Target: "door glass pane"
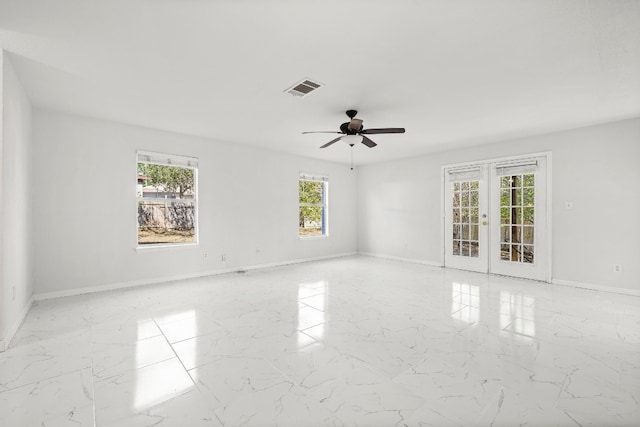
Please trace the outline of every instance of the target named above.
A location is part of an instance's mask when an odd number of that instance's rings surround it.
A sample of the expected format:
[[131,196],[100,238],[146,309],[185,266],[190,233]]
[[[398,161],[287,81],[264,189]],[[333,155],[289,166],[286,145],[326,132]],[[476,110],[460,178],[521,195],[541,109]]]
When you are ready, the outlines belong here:
[[535,233],[534,224],[535,205],[534,173],[500,177],[500,221],[501,225],[500,232],[500,261],[534,264],[534,237]]
[[479,219],[479,212],[478,208],[470,208],[470,222],[473,223],[478,223]]
[[533,246],[524,245],[523,248],[523,262],[526,263],[533,263],[534,255],[534,250]]
[[523,227],[523,243],[526,244],[533,244],[534,242],[534,228],[530,226],[527,226]]
[[510,259],[510,248],[509,250],[510,245],[506,244],[501,244],[501,260],[504,261],[509,261]]
[[469,205],[469,192],[467,191],[463,191],[461,194],[461,202],[463,207],[468,207]]
[[479,257],[479,247],[478,242],[479,226],[479,181],[462,181],[452,183],[453,205],[452,216],[452,255],[471,257]]

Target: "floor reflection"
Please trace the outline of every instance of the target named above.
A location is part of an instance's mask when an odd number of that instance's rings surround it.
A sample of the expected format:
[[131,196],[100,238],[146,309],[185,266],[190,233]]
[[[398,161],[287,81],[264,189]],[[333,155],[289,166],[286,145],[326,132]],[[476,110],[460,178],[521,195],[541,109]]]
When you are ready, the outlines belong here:
[[[138,340],[136,341],[135,352],[136,366],[134,382],[134,409],[138,411],[146,409],[163,402],[183,393],[193,387],[193,383],[188,375],[181,362],[175,357],[161,362],[148,365],[146,361],[151,360],[158,349],[154,339],[145,339],[146,330],[151,319],[138,322]],[[188,319],[192,321],[184,321],[184,328],[191,328],[195,333],[197,328],[194,310],[177,313],[175,317],[184,320]]]
[[299,305],[298,310],[297,335],[298,339],[298,350],[303,351],[308,351],[312,350],[318,342],[302,331],[313,328],[313,336],[319,340],[323,340],[326,330],[326,313],[329,307],[328,301],[329,283],[326,281],[319,281],[310,283],[301,283],[298,287],[298,301]]
[[515,337],[527,340],[534,339],[536,334],[535,315],[535,299],[532,297],[515,294],[508,291],[500,291],[500,327],[504,334],[513,334]]
[[454,319],[461,320],[467,323],[474,324],[478,322],[480,318],[480,291],[479,286],[454,282],[452,284],[451,315]]

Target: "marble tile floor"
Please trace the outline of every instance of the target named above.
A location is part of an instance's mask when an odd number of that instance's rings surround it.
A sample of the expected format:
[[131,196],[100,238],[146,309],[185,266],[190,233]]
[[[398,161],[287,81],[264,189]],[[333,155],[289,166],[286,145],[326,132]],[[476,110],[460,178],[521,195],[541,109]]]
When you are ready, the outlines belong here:
[[8,350],[0,355],[0,427],[96,426],[101,427],[182,426],[640,426],[640,298],[359,256],[288,266],[38,302],[32,308]]

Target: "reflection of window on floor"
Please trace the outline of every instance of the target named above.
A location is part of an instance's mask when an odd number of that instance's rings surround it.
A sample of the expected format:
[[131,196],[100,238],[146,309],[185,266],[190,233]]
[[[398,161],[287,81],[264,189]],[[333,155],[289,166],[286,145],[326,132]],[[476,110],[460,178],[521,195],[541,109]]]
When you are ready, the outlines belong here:
[[534,338],[536,333],[535,326],[535,298],[521,295],[513,294],[507,291],[500,291],[500,328],[506,333],[514,334],[514,336],[526,339]]
[[452,285],[452,305],[451,314],[453,318],[469,323],[475,323],[479,321],[480,309],[480,303],[479,286],[453,282]]
[[[164,340],[163,336],[148,337],[150,323],[154,320],[148,319],[138,322],[138,339],[135,346],[135,369],[133,389],[135,398],[133,403],[135,411],[142,411],[180,395],[192,388],[193,384],[180,361],[175,357],[157,363],[158,340]],[[195,331],[195,317],[190,317],[191,322],[186,322],[186,327]],[[184,312],[183,316],[188,316],[190,312]]]
[[[324,338],[326,323],[326,312],[328,308],[328,290],[329,284],[325,281],[300,284],[298,288],[298,300],[299,304],[297,329],[298,333],[298,350],[308,351],[314,348],[317,343],[314,339],[321,340]],[[309,335],[303,332],[306,328],[309,332]],[[310,335],[315,338],[311,340]]]

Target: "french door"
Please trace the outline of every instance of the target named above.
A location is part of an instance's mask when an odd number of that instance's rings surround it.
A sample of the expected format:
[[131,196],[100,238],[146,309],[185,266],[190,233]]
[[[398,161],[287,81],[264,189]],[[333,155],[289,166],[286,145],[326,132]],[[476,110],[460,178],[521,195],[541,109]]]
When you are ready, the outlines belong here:
[[445,199],[448,203],[445,213],[446,230],[445,235],[445,266],[462,269],[481,272],[487,272],[489,258],[487,249],[489,236],[488,229],[488,209],[487,173],[488,167],[484,165],[475,165],[470,167],[445,170]]
[[444,248],[444,262],[447,267],[549,281],[549,265],[546,188],[547,156],[538,156],[482,163],[457,167],[444,167],[444,217],[445,221]]

